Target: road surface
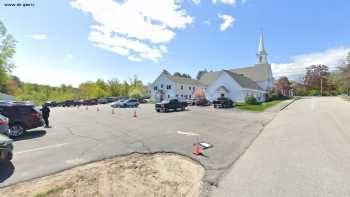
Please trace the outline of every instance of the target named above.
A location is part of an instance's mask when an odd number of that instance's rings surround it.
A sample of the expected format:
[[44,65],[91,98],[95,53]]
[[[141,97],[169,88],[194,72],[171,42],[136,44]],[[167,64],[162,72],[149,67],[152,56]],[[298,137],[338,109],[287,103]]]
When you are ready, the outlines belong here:
[[278,114],[273,121],[269,124],[241,158],[235,163],[231,169],[221,181],[218,188],[212,192],[211,196],[220,197],[220,196],[239,197],[282,197],[335,197],[350,196],[350,102],[341,99],[336,97],[325,97],[321,98],[306,98],[297,101]]
[[[116,109],[112,115],[112,108],[108,105],[99,106],[99,112],[96,106],[73,108],[52,108],[50,122],[53,127],[49,129],[38,128],[29,132],[24,136],[16,140],[14,144],[14,157],[12,162],[7,165],[0,165],[0,187],[26,180],[46,175],[85,163],[93,161],[134,152],[148,153],[153,152],[174,152],[189,156],[201,162],[206,167],[206,180],[214,183],[222,172],[227,169],[252,142],[266,123],[272,119],[276,112],[253,113],[234,109],[215,109],[211,107],[190,107],[187,111],[170,113],[156,113],[152,104],[143,104],[137,110],[137,118],[132,117],[136,108]],[[215,146],[204,151],[207,157],[193,155],[193,145],[197,140],[204,141]],[[192,132],[201,135],[193,137]]]

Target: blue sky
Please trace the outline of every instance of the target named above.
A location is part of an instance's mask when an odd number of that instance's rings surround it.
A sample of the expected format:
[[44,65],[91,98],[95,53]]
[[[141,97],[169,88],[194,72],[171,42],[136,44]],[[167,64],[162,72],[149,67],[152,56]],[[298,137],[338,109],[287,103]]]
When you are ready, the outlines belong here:
[[296,0],[292,1],[282,0],[146,0],[115,1],[111,0],[63,0],[59,1],[37,0],[27,0],[35,6],[23,7],[19,6],[11,7],[3,5],[7,3],[21,3],[24,1],[2,0],[0,6],[0,18],[18,42],[17,51],[14,60],[17,67],[13,73],[25,81],[52,85],[69,84],[76,86],[82,82],[101,78],[106,80],[115,78],[126,80],[135,75],[146,83],[151,82],[157,77],[162,69],[174,72],[190,73],[194,78],[199,69],[219,70],[254,65],[260,30],[264,30],[266,46],[275,77],[283,75],[296,76],[302,74],[305,66],[318,63],[328,64],[331,68],[336,67],[350,49],[350,28],[348,24],[350,4],[348,0],[331,1],[327,0]]

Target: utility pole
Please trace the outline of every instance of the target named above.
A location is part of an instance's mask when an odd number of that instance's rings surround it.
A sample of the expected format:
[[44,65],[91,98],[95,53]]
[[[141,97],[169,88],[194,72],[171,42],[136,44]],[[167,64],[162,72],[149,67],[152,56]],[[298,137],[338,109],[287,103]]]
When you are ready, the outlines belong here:
[[320,79],[320,96],[324,95],[323,94],[323,79],[322,72],[320,69],[319,73]]
[[321,74],[321,84],[320,93],[322,97],[323,94],[323,78]]

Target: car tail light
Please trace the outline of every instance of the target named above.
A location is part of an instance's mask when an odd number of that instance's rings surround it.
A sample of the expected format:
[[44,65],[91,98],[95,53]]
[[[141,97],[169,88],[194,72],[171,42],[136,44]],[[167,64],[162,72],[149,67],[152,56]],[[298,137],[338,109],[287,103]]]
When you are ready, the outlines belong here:
[[9,119],[0,119],[0,125],[7,125],[9,121],[7,120]]

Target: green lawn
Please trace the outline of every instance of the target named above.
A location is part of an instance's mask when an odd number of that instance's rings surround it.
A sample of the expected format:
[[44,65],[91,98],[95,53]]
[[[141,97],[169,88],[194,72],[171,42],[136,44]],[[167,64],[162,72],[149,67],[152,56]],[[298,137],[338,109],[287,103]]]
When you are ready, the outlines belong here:
[[251,105],[243,103],[237,103],[236,107],[239,109],[243,110],[256,111],[257,111],[261,112],[275,105],[284,101],[285,100],[273,100],[275,101],[266,102],[261,104],[255,105]]

